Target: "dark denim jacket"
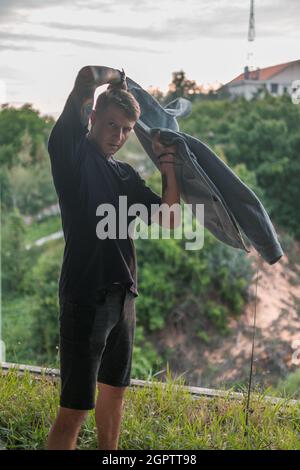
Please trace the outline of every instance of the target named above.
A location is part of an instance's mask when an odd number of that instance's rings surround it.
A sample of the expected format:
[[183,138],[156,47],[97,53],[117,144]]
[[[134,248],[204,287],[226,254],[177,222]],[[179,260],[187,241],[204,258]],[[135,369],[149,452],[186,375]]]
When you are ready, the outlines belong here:
[[143,147],[154,164],[158,167],[158,161],[152,149],[151,137],[159,128],[162,143],[169,144],[177,143],[177,157],[181,165],[176,166],[176,175],[183,201],[192,205],[194,215],[196,215],[195,204],[204,204],[204,225],[216,238],[228,245],[249,252],[250,243],[269,264],[273,264],[281,258],[283,252],[272,223],[264,207],[253,191],[243,183],[224,161],[219,158],[211,149],[199,140],[187,134],[180,132],[176,117],[184,117],[190,114],[192,106],[188,100],[179,98],[171,102],[163,108],[158,101],[134,81],[127,77],[128,90],[133,94],[139,103],[141,110],[141,115],[134,128],[136,134]]

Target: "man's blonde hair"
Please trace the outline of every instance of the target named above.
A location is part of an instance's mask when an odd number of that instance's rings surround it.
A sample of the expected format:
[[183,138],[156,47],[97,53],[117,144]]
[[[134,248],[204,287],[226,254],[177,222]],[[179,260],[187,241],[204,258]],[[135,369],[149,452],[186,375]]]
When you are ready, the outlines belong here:
[[123,110],[127,117],[135,121],[139,119],[141,112],[139,104],[133,95],[129,92],[123,89],[116,88],[108,89],[99,95],[96,102],[95,109],[96,113],[101,113],[106,110],[109,105],[113,105],[118,107]]

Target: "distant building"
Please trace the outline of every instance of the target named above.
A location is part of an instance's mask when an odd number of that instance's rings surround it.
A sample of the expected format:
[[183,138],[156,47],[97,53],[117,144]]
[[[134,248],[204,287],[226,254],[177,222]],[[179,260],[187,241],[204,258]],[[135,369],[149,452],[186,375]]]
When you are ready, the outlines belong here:
[[238,76],[231,81],[224,85],[221,89],[228,92],[232,97],[239,96],[243,96],[249,100],[260,90],[266,88],[273,96],[279,96],[286,93],[291,94],[292,92],[292,82],[296,80],[300,80],[300,60],[296,60],[294,61],[259,69],[251,70],[246,66],[243,73]]

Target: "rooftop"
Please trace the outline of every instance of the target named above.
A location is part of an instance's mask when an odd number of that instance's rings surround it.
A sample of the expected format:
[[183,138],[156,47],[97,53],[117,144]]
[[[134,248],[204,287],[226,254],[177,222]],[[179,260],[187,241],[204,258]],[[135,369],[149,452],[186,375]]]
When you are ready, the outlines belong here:
[[[247,80],[260,80],[264,81],[269,79],[276,75],[285,69],[289,66],[293,64],[299,63],[300,65],[300,60],[296,60],[294,61],[288,62],[272,66],[254,70],[249,70],[249,74]],[[242,73],[226,84],[228,85],[237,84],[235,83],[241,82],[245,80],[245,73]]]

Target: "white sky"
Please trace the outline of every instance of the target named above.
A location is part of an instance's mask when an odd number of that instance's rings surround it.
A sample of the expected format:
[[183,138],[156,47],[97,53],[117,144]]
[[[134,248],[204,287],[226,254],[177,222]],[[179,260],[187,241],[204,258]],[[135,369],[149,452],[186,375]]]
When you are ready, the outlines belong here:
[[[19,103],[30,102],[43,113],[59,113],[73,85],[76,74],[83,65],[102,65],[125,69],[127,75],[144,87],[157,86],[165,92],[172,77],[172,72],[182,69],[186,72],[187,78],[195,80],[200,84],[219,82],[225,83],[243,71],[249,46],[247,40],[250,0],[46,0],[0,0],[0,101]],[[254,65],[262,67],[299,59],[300,29],[300,0],[255,0],[256,38],[254,44]]]

